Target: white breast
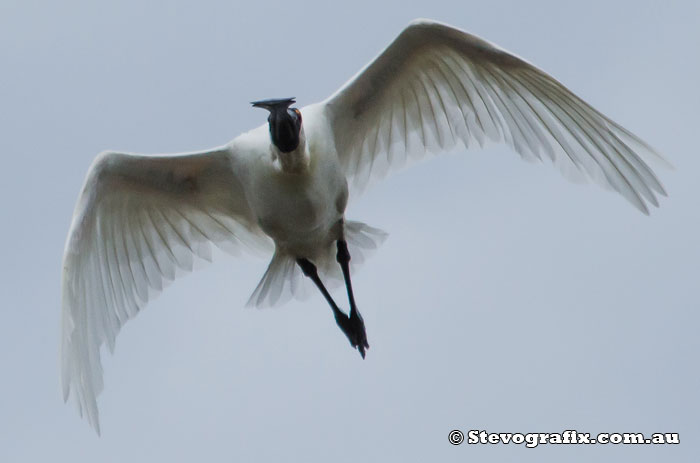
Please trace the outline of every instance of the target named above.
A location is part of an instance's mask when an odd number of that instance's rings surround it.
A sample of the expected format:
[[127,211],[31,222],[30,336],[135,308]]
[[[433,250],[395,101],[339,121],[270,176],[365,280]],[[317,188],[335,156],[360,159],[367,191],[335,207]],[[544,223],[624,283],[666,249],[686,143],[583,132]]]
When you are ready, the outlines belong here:
[[[306,142],[303,148],[308,158],[308,168],[300,173],[288,173],[283,171],[272,152],[267,126],[263,126],[246,134],[245,149],[256,154],[248,157],[246,177],[247,186],[246,193],[248,201],[262,230],[272,238],[281,249],[293,254],[307,256],[317,247],[324,247],[338,237],[330,236],[334,225],[342,218],[347,200],[347,184],[332,146],[328,146],[319,135],[318,124],[314,124],[312,114],[304,114]],[[255,145],[255,149],[251,150],[251,145]]]

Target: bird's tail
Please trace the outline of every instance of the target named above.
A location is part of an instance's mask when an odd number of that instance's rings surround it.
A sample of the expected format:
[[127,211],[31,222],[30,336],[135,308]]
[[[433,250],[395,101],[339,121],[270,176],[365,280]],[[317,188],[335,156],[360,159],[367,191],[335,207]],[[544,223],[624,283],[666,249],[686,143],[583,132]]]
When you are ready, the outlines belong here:
[[[284,303],[291,299],[303,300],[310,296],[313,285],[304,275],[292,256],[276,251],[264,275],[246,304],[251,307],[270,307]],[[350,221],[345,221],[344,228],[344,233],[351,257],[350,265],[352,273],[381,245],[388,235],[383,231],[360,222]],[[336,247],[334,241],[322,252],[313,258],[313,262],[317,267],[320,277],[329,290],[343,282],[342,270],[336,261]]]

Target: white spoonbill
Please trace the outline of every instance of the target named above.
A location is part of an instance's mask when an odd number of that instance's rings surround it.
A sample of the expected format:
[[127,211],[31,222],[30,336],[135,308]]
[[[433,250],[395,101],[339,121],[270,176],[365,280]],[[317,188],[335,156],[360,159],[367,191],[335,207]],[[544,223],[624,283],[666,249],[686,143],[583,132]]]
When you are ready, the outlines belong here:
[[[272,260],[248,303],[255,306],[272,305],[298,294],[301,280],[308,276],[325,297],[341,330],[363,357],[369,346],[362,318],[353,297],[349,263],[361,260],[363,251],[376,247],[386,235],[381,231],[345,218],[349,182],[361,185],[425,153],[446,150],[462,142],[466,147],[503,140],[525,159],[549,159],[565,173],[577,174],[617,191],[641,211],[648,214],[647,203],[658,207],[657,196],[666,192],[646,161],[662,158],[649,145],[587,104],[556,80],[524,60],[484,40],[441,23],[418,19],[410,24],[385,50],[327,100],[296,110],[293,98],[256,101],[252,105],[269,111],[268,123],[241,135],[222,147],[200,152],[155,157],[104,151],[92,164],[76,205],[65,249],[62,279],[62,319],[61,370],[64,399],[72,394],[80,410],[99,434],[97,396],[103,388],[100,349],[104,343],[113,351],[118,330],[141,310],[153,294],[183,271],[191,270],[194,258],[211,259],[211,245],[234,249],[251,245],[275,245]],[[349,303],[348,315],[340,309],[323,285],[330,280],[345,281]]]

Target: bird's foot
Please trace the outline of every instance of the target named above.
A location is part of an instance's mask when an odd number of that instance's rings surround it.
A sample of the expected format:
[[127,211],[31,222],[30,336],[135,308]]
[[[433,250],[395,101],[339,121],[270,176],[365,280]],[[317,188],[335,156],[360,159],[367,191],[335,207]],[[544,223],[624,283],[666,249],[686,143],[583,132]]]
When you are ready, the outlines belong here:
[[352,310],[349,317],[341,312],[336,313],[336,322],[348,339],[352,347],[358,349],[363,359],[365,358],[365,350],[369,348],[363,319],[356,310]]

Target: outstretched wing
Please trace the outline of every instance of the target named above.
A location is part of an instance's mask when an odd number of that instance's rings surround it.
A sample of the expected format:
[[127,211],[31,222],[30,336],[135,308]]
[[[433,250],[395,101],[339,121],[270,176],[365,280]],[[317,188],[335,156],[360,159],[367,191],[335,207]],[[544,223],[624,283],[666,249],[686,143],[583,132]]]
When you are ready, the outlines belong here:
[[236,173],[236,157],[228,147],[211,151],[171,156],[142,156],[109,152],[99,155],[91,167],[76,207],[64,254],[62,282],[62,326],[61,363],[63,394],[66,401],[72,392],[81,415],[85,413],[91,425],[100,433],[96,397],[103,387],[100,348],[105,342],[113,350],[116,336],[120,328],[140,311],[152,295],[183,271],[190,271],[196,258],[211,259],[211,242],[232,252],[243,242],[252,244],[263,237],[254,222]]
[[445,25],[419,19],[412,23],[377,57],[324,103],[341,163],[348,177],[361,186],[370,179],[404,163],[407,157],[450,148],[460,141],[467,146],[475,142],[482,146],[485,141],[507,141],[523,158],[536,159],[549,158],[565,173],[584,175],[604,186],[613,188],[644,213],[648,213],[646,202],[658,206],[656,194],[665,195],[664,188],[645,161],[653,158],[662,159],[649,145],[590,106],[553,78],[529,63],[477,37]]

